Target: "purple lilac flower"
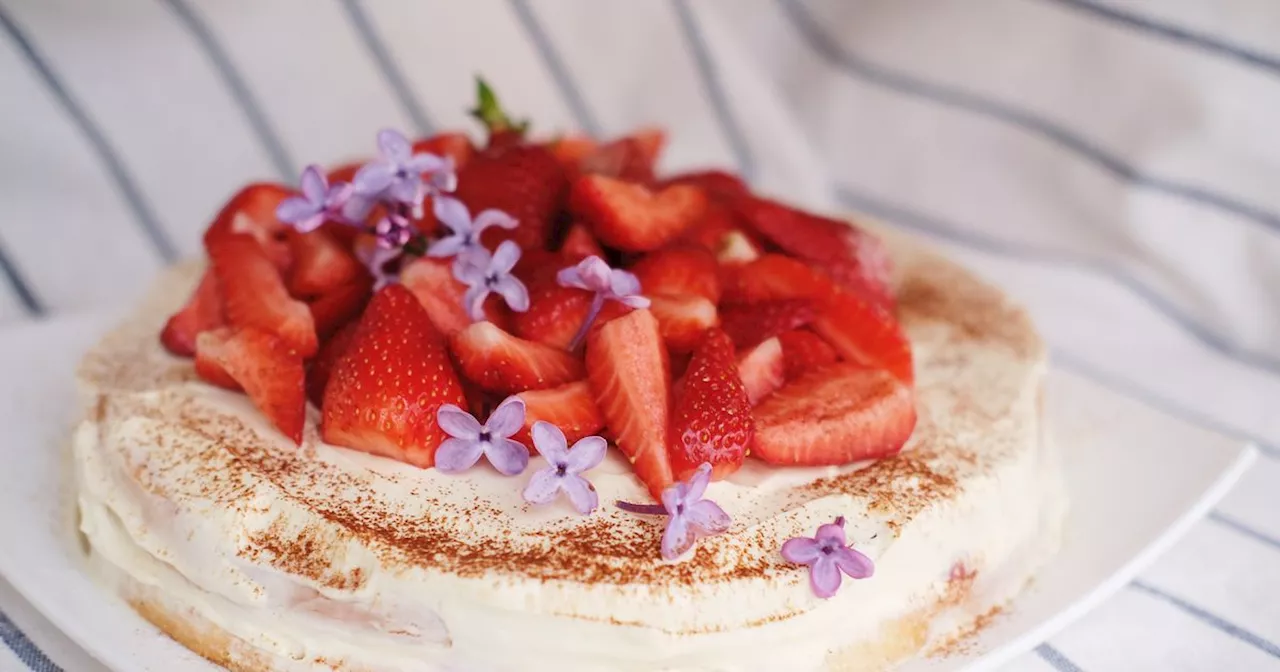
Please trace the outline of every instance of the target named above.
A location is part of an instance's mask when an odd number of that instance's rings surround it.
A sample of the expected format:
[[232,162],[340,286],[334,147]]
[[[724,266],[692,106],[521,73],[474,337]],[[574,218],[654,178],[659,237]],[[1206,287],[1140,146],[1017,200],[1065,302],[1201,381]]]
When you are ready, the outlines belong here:
[[414,231],[412,224],[404,217],[397,213],[389,212],[374,226],[374,232],[379,246],[385,249],[400,249],[412,238]]
[[533,424],[531,431],[533,442],[538,451],[548,462],[548,466],[535,473],[523,492],[523,499],[534,504],[544,504],[551,501],[557,494],[563,492],[578,512],[584,515],[591,513],[598,506],[598,495],[589,481],[579,475],[599,465],[605,456],[607,442],[599,436],[585,436],[568,449],[565,436],[559,428],[549,422],[539,421]]
[[517,225],[517,221],[505,212],[495,209],[487,209],[481,212],[473,219],[467,206],[459,200],[448,197],[441,196],[434,198],[433,211],[437,219],[445,225],[450,231],[447,235],[432,243],[426,251],[426,256],[440,258],[465,255],[481,249],[480,238],[484,230],[492,226],[497,226],[504,229],[514,229]]
[[387,248],[379,245],[371,247],[357,247],[356,252],[357,258],[368,270],[375,282],[373,288],[375,292],[389,284],[393,284],[399,280],[398,272],[387,272],[387,266],[397,259],[403,254],[403,250],[398,248]]
[[839,516],[834,522],[820,526],[813,538],[803,537],[792,538],[783,544],[781,553],[789,562],[808,565],[810,572],[810,583],[814,593],[824,599],[833,596],[841,586],[843,573],[854,579],[868,578],[874,574],[874,563],[867,556],[849,547],[844,530],[845,519]]
[[471,468],[483,454],[495,469],[509,477],[523,472],[529,461],[529,450],[521,443],[509,438],[523,427],[525,415],[525,404],[518,396],[511,396],[504,400],[490,415],[483,425],[471,414],[452,404],[441,405],[437,413],[437,421],[440,428],[451,437],[442,443],[435,454],[435,467],[446,473],[456,473]]
[[560,286],[584,289],[593,293],[593,298],[587,315],[571,342],[569,350],[572,351],[578,348],[603,306],[606,300],[614,300],[636,309],[647,308],[650,304],[649,299],[640,295],[641,287],[639,280],[633,273],[619,269],[611,269],[606,262],[597,256],[591,256],[582,260],[575,266],[562,269],[557,275],[557,281]]
[[472,320],[478,321],[484,319],[483,304],[490,293],[500,294],[511,309],[520,313],[528,310],[530,301],[527,289],[523,283],[510,273],[522,254],[519,245],[509,240],[501,243],[492,255],[481,247],[476,247],[473,252],[456,259],[452,268],[454,277],[468,286],[463,301],[468,314]]
[[[368,198],[376,198],[409,205],[417,212],[421,211],[423,201],[428,192],[456,187],[456,178],[451,161],[429,153],[414,154],[411,143],[400,132],[390,129],[384,129],[378,133],[377,141],[381,157],[361,166],[352,181],[358,195]],[[423,173],[433,174],[429,181],[423,182]]]
[[302,233],[312,232],[328,220],[344,221],[343,210],[353,192],[352,185],[345,183],[329,184],[327,178],[318,165],[308,165],[300,176],[300,196],[292,196],[281,202],[276,209],[277,218],[284,222],[292,224],[294,229]]
[[699,538],[721,534],[727,530],[731,522],[729,515],[716,503],[703,497],[710,480],[712,468],[709,463],[703,463],[690,478],[687,483],[678,482],[668,487],[662,492],[662,505],[639,505],[618,501],[617,506],[627,511],[646,514],[660,514],[670,516],[661,541],[661,554],[664,559],[674,560],[690,550]]

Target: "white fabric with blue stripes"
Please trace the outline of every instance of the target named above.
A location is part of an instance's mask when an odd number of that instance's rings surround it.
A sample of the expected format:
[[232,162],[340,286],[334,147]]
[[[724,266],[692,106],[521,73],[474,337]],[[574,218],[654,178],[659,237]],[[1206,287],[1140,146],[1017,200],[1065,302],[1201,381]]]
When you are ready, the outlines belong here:
[[[166,262],[196,253],[207,218],[234,188],[250,178],[291,179],[304,161],[330,162],[366,153],[376,129],[389,125],[417,133],[469,126],[464,112],[476,71],[489,77],[513,109],[529,115],[541,131],[581,128],[605,136],[653,122],[672,131],[667,167],[734,166],[767,191],[822,208],[854,208],[924,235],[1031,306],[1061,365],[1219,431],[1256,442],[1265,456],[1217,510],[1130,587],[1009,670],[1280,670],[1280,188],[1280,4],[1251,0],[712,0],[485,0],[481,1],[243,0],[0,0],[0,325],[134,297]],[[31,643],[57,641],[41,632],[23,632],[0,610],[0,670],[56,670],[77,660]],[[17,621],[17,606],[0,590],[0,605]]]

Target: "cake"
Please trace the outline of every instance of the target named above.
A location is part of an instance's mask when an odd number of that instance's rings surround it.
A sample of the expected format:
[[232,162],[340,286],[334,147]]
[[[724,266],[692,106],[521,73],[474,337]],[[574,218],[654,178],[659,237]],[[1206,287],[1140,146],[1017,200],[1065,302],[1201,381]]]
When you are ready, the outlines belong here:
[[[648,131],[605,144],[571,136],[534,144],[486,96],[487,146],[450,134],[416,144],[383,133],[384,162],[304,178],[301,198],[284,186],[256,185],[233,198],[205,235],[211,262],[191,261],[168,270],[138,310],[87,354],[79,370],[85,416],[72,441],[81,526],[92,571],[141,615],[191,650],[232,670],[581,671],[877,670],[945,645],[1007,605],[1055,550],[1065,506],[1058,467],[1040,415],[1045,349],[1026,315],[999,292],[908,237],[840,223],[754,195],[728,173],[704,172],[657,180],[652,171],[661,136]],[[546,196],[542,169],[559,166],[559,195]],[[853,240],[854,257],[825,244],[832,234]]]

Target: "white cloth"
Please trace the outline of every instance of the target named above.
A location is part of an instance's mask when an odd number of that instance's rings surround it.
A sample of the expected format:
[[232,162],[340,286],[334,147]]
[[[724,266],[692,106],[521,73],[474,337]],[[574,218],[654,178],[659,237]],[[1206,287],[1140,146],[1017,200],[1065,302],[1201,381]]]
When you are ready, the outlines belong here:
[[470,126],[464,112],[478,71],[542,132],[583,128],[606,136],[653,122],[671,131],[665,168],[718,165],[737,167],[769,192],[821,208],[853,208],[928,237],[1030,306],[1062,365],[1264,448],[1264,459],[1210,517],[1134,584],[1010,670],[1280,670],[1280,300],[1280,4],[1258,0],[885,0],[470,1],[344,0],[0,0],[0,269],[0,320],[14,321],[132,299],[168,259],[197,253],[199,236],[220,201],[248,178],[293,179],[301,165],[368,154],[376,128],[393,125],[411,134]]

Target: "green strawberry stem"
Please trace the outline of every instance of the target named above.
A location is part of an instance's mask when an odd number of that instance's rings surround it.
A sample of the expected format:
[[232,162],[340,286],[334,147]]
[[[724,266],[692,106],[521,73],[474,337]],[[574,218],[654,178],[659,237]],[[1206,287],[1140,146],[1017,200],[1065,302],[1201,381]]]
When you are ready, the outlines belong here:
[[494,91],[484,79],[477,75],[477,100],[476,107],[470,110],[469,114],[481,122],[486,128],[491,138],[496,135],[507,133],[514,133],[522,137],[530,125],[528,120],[513,121],[502,107]]

